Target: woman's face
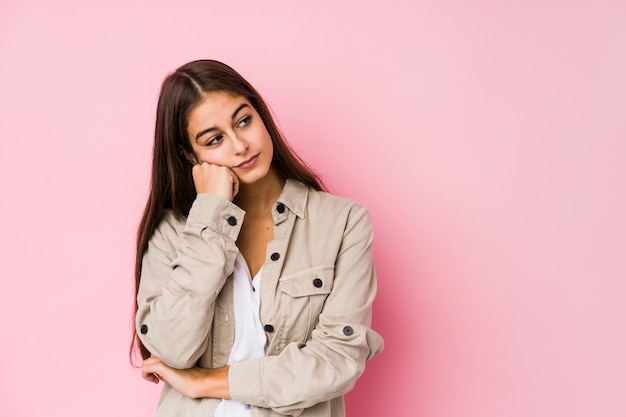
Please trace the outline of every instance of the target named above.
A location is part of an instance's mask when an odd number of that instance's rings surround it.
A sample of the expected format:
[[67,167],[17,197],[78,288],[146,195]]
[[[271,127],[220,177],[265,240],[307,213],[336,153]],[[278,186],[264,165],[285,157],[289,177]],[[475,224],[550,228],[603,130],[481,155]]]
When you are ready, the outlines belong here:
[[190,112],[187,129],[190,142],[195,155],[196,162],[204,162],[230,167],[242,183],[251,184],[265,177],[270,170],[273,154],[273,145],[269,134],[261,118],[246,98],[226,92],[219,91],[207,94]]

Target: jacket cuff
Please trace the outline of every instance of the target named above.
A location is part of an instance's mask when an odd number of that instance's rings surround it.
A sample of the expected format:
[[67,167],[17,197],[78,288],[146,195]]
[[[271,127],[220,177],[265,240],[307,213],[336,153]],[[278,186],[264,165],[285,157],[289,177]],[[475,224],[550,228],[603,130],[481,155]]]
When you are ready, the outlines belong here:
[[215,195],[206,193],[202,193],[197,195],[188,215],[186,227],[197,225],[201,225],[226,236],[233,240],[237,239],[246,212],[225,198]]
[[259,407],[268,407],[264,399],[261,386],[261,359],[257,358],[230,365],[228,377],[228,381],[231,398],[239,403],[253,405]]

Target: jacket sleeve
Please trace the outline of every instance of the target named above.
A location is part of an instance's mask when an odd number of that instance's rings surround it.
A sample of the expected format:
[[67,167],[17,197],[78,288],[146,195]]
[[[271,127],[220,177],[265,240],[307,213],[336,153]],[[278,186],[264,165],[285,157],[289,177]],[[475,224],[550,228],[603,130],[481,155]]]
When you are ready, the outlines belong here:
[[210,194],[199,194],[194,202],[183,228],[170,213],[162,219],[151,239],[143,258],[140,283],[137,297],[138,307],[136,318],[136,326],[140,340],[149,351],[174,368],[185,369],[194,365],[207,348],[214,312],[215,301],[227,278],[233,271],[235,258],[238,250],[235,244],[245,214],[243,210],[227,200]]
[[370,328],[372,305],[376,291],[376,279],[372,255],[372,244],[373,232],[367,209],[358,206],[353,209],[348,218],[335,266],[335,276],[332,290],[327,299],[311,338],[307,343],[290,343],[279,355],[250,360],[231,365],[229,372],[229,386],[232,399],[242,403],[271,409],[280,414],[298,416],[305,409],[318,403],[338,397],[350,391],[364,370],[365,362],[383,350],[383,339]]

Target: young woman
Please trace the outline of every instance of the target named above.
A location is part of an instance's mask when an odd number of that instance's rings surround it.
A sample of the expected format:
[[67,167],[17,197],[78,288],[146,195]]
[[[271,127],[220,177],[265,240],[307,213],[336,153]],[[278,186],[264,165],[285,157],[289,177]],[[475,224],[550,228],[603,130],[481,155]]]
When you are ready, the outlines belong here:
[[155,383],[165,381],[156,416],[344,416],[343,397],[354,385],[368,359],[382,350],[383,340],[370,328],[372,303],[377,289],[372,258],[372,228],[367,211],[355,202],[328,194],[319,178],[288,148],[277,128],[266,105],[254,88],[231,68],[217,61],[203,60],[186,64],[164,79],[158,103],[150,196],[139,228],[136,267],[136,332],[143,359],[142,377]]

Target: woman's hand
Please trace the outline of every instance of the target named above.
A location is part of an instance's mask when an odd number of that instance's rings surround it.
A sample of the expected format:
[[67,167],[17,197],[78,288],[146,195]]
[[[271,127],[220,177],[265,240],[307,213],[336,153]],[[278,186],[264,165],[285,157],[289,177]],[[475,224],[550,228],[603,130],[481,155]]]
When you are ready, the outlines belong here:
[[175,390],[188,397],[193,398],[198,398],[207,397],[231,399],[228,384],[228,366],[213,369],[197,367],[181,370],[170,367],[164,363],[157,357],[152,356],[143,362],[142,371],[143,378],[158,385],[160,379],[171,385]]
[[197,193],[206,193],[215,194],[223,197],[230,201],[232,201],[238,192],[239,188],[239,180],[233,171],[229,168],[224,166],[203,162],[193,166],[192,173],[195,186]]

